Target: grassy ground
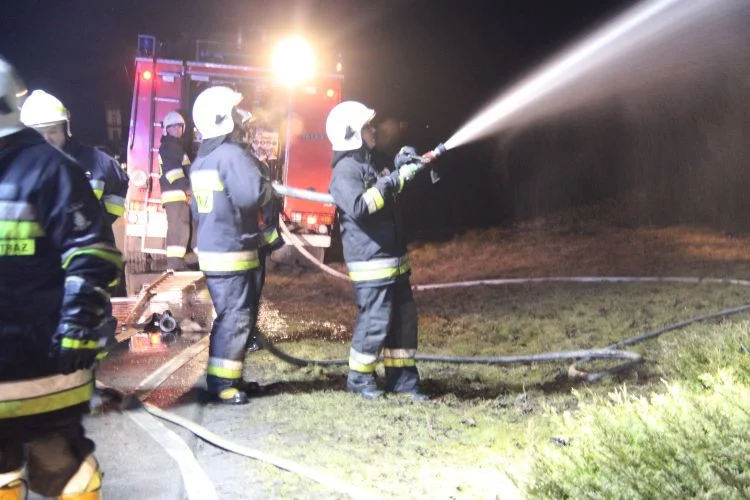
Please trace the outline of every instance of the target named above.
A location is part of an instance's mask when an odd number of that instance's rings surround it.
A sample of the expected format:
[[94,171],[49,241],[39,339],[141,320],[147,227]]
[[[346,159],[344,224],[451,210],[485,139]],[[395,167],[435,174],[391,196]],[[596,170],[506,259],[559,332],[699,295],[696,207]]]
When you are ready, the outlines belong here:
[[[265,383],[266,395],[253,402],[269,433],[259,446],[381,495],[399,498],[580,498],[581,490],[565,489],[565,477],[580,479],[579,484],[595,484],[597,460],[613,481],[607,453],[582,455],[580,450],[600,450],[591,442],[606,442],[608,418],[628,424],[613,425],[622,441],[640,450],[627,435],[634,398],[649,402],[650,393],[669,394],[669,384],[678,384],[691,394],[706,390],[705,376],[725,377],[723,370],[746,363],[747,332],[750,315],[740,314],[725,319],[695,324],[632,347],[647,358],[642,366],[592,385],[568,379],[566,362],[500,366],[421,363],[424,390],[434,399],[422,405],[396,397],[366,402],[343,392],[346,368],[293,368],[262,352],[251,355],[247,376]],[[651,283],[607,284],[545,283],[415,292],[420,314],[420,352],[462,355],[509,355],[598,347],[683,319],[750,302],[750,288],[736,285]],[[680,228],[627,230],[559,221],[535,223],[510,231],[492,230],[470,233],[443,244],[417,244],[411,249],[415,284],[485,278],[565,276],[688,276],[750,279],[750,241],[700,229]],[[280,347],[299,357],[345,359],[355,312],[350,286],[321,273],[276,267],[269,275],[261,324]],[[269,490],[284,498],[339,497],[288,473],[280,483],[278,473],[270,467],[263,472]],[[587,434],[588,447],[558,446],[583,433],[580,422],[599,422],[600,435]],[[649,495],[626,489],[622,496],[602,489],[591,498],[637,498]],[[746,395],[743,376],[722,385]],[[616,409],[612,409],[612,394],[626,394]],[[726,477],[717,472],[704,478],[708,482]],[[574,453],[561,460],[557,450]],[[582,465],[568,470],[560,462]],[[720,439],[729,440],[737,435],[729,432]]]

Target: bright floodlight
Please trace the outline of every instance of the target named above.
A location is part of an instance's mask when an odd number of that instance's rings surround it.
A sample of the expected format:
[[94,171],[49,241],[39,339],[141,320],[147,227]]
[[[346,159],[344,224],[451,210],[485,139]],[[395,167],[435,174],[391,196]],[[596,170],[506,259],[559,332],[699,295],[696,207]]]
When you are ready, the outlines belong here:
[[306,42],[299,38],[290,38],[279,43],[276,47],[273,53],[272,66],[274,72],[283,85],[293,86],[304,81],[312,76],[314,69],[314,57],[312,49]]

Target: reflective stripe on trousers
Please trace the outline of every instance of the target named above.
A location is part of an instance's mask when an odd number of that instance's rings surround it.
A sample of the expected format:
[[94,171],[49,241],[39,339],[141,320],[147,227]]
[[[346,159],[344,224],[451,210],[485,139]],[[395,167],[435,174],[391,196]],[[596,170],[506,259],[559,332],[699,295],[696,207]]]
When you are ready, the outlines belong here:
[[216,313],[210,337],[209,352],[209,361],[207,371],[207,389],[215,395],[222,390],[235,386],[241,379],[247,344],[257,318],[257,275],[258,269],[245,272],[222,276],[207,275],[206,281]]
[[349,369],[367,373],[374,370],[378,356],[382,353],[386,368],[414,366],[414,359],[417,347],[417,313],[408,279],[402,279],[394,283],[380,286],[354,287],[356,303],[359,310],[355,324],[349,360]]
[[181,201],[186,202],[187,200],[187,196],[185,192],[181,190],[169,190],[161,192],[161,203],[163,204],[171,202]]

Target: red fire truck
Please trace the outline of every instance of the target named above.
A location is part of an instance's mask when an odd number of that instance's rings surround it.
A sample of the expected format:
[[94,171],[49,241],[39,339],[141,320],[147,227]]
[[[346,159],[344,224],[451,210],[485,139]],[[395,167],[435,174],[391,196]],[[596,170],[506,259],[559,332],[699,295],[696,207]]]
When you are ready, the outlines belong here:
[[[243,106],[251,110],[254,116],[251,140],[258,155],[270,165],[274,180],[292,187],[326,193],[331,173],[331,149],[325,135],[325,120],[330,110],[341,101],[342,74],[340,62],[333,62],[329,72],[320,67],[297,82],[281,81],[279,68],[267,63],[253,63],[251,52],[243,52],[241,43],[228,50],[220,43],[203,41],[195,42],[195,55],[170,57],[163,45],[150,35],[140,35],[135,61],[133,95],[126,155],[130,184],[127,196],[124,251],[131,273],[158,272],[165,267],[166,216],[160,201],[158,150],[162,134],[161,119],[170,111],[180,111],[187,121],[185,137],[189,157],[197,150],[199,138],[191,123],[192,104],[201,90],[214,85],[228,85],[244,94]],[[322,258],[323,250],[330,246],[330,236],[334,218],[334,206],[286,197],[282,216],[293,231]],[[301,47],[291,46],[292,56],[301,56]],[[299,61],[291,61],[292,69],[304,65]]]

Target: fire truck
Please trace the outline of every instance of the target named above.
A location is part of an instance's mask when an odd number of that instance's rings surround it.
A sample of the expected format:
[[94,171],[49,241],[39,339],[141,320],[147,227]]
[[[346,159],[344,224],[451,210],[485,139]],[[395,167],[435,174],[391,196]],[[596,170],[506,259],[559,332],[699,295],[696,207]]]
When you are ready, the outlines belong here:
[[[257,156],[269,165],[274,181],[297,188],[326,193],[331,175],[331,149],[325,135],[325,120],[330,110],[340,102],[343,78],[340,61],[330,60],[329,68],[319,64],[313,70],[308,61],[313,56],[298,38],[281,43],[272,58],[265,55],[265,43],[251,51],[239,37],[236,43],[199,40],[194,43],[195,51],[186,54],[185,44],[176,49],[150,35],[139,35],[133,75],[134,80],[129,130],[126,147],[127,170],[130,178],[124,222],[124,252],[130,273],[161,272],[165,267],[166,215],[161,205],[159,182],[160,170],[158,151],[162,134],[161,120],[169,111],[179,111],[186,120],[185,145],[189,157],[193,158],[200,141],[199,133],[191,125],[191,111],[194,100],[203,89],[216,85],[230,86],[244,95],[243,107],[250,110],[254,117],[248,138]],[[288,197],[284,200],[282,217],[292,231],[321,259],[326,248],[330,246],[335,206]]]

